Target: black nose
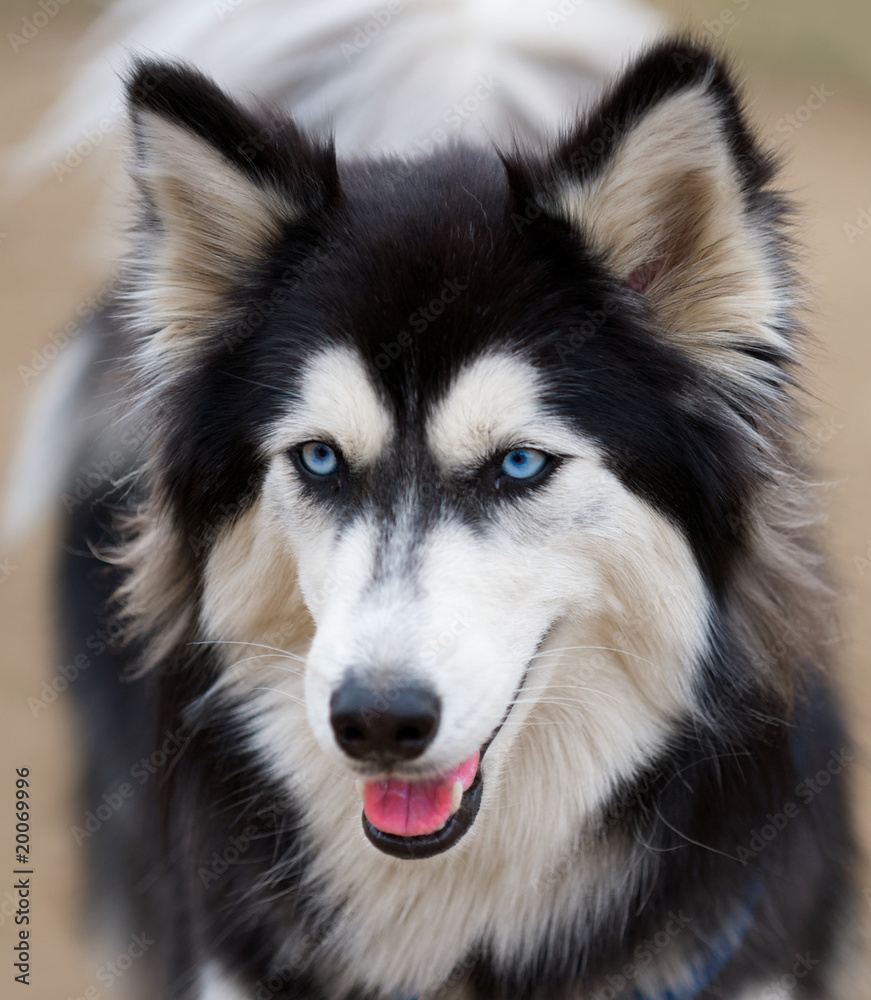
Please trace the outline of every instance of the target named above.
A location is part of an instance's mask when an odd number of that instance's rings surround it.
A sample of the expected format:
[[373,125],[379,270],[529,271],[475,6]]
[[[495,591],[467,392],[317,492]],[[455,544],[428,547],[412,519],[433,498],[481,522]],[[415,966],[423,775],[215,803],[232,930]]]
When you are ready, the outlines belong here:
[[426,750],[436,734],[440,717],[440,699],[428,688],[417,683],[377,690],[349,678],[333,692],[330,703],[331,721],[337,742],[346,755],[358,760],[370,760],[384,766],[417,758]]

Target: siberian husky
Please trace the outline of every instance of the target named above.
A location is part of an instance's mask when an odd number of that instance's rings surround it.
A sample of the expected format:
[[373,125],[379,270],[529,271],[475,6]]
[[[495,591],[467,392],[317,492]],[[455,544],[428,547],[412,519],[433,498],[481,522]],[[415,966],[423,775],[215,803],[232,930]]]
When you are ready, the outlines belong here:
[[[98,904],[116,927],[149,935],[146,996],[201,1000],[688,1000],[849,999],[859,937],[845,774],[852,756],[830,685],[826,633],[831,608],[800,437],[801,292],[792,267],[789,208],[723,56],[681,36],[650,45],[581,113],[543,139],[518,111],[513,137],[427,138],[414,155],[348,154],[277,106],[229,94],[188,63],[141,57],[127,75],[132,174],[139,194],[133,257],[88,336],[100,413],[114,393],[117,416],[82,451],[68,481],[69,543],[61,580],[65,646],[93,664],[76,684],[88,756],[88,817],[78,831],[94,850]],[[103,484],[80,500],[72,485],[85,471]],[[501,83],[476,75],[479,104]]]

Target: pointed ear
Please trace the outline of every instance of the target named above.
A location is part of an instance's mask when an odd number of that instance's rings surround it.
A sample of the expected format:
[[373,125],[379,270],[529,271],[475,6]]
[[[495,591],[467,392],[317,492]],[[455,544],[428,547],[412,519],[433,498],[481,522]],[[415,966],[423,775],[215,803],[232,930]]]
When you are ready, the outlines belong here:
[[724,66],[707,50],[683,39],[659,44],[629,69],[596,111],[567,134],[545,164],[516,161],[507,163],[513,190],[548,214],[568,222],[628,287],[649,297],[663,331],[705,365],[735,374],[737,366],[751,361],[735,352],[770,360],[788,357],[791,349],[782,332],[784,311],[790,304],[779,224],[784,211],[781,199],[766,188],[774,172],[771,160],[758,146],[746,124],[735,89]]
[[220,303],[290,226],[308,223],[313,215],[328,209],[340,196],[333,144],[318,144],[307,136],[287,117],[252,113],[238,105],[202,74],[177,63],[137,62],[127,84],[134,145],[132,173],[144,197],[145,209],[140,227],[142,252],[135,295],[142,325],[156,331],[156,340],[165,345],[198,330],[217,313]]

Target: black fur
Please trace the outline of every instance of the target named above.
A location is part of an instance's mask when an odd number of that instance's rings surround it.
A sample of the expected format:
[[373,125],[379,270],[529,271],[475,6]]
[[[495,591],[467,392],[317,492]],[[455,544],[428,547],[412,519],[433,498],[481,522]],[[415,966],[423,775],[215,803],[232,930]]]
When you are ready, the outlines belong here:
[[129,105],[135,133],[145,111],[189,131],[216,149],[232,164],[259,184],[273,186],[311,209],[338,199],[339,191],[335,151],[332,143],[320,144],[312,140],[286,116],[265,113],[256,120],[244,113],[208,78],[187,67],[138,60],[127,83]]

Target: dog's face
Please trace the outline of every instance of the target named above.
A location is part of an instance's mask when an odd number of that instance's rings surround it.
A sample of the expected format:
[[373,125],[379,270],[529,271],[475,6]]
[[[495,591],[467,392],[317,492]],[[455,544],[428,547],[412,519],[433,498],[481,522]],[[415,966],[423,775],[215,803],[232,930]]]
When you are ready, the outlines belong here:
[[[538,702],[553,708],[553,697],[583,720],[587,687],[557,670],[561,659],[588,664],[597,651],[626,650],[651,712],[638,720],[649,739],[657,712],[677,712],[686,703],[688,670],[702,648],[707,617],[705,589],[687,545],[667,519],[624,487],[601,447],[560,409],[552,375],[533,354],[494,346],[421,379],[390,400],[359,353],[342,344],[314,353],[299,384],[298,396],[269,433],[270,460],[261,499],[273,537],[286,543],[295,561],[301,591],[316,627],[305,665],[305,704],[310,727],[327,756],[363,778],[367,831],[378,846],[404,854],[413,836],[416,856],[450,847],[474,820],[480,798],[479,759],[505,721],[515,730]],[[655,628],[626,642],[607,626],[655,603],[660,608]],[[553,676],[563,679],[547,694]]]
[[195,552],[179,558],[196,581],[195,634],[224,652],[219,689],[244,699],[253,737],[272,767],[311,804],[311,823],[345,821],[363,801],[365,834],[384,853],[416,860],[447,852],[474,828],[535,823],[543,773],[563,787],[561,813],[551,813],[554,843],[662,747],[675,727],[698,712],[710,642],[752,494],[753,410],[776,392],[788,346],[778,332],[778,282],[764,226],[766,167],[743,132],[728,84],[708,57],[688,49],[682,66],[664,49],[639,66],[598,112],[541,159],[456,149],[411,167],[392,161],[337,168],[331,154],[287,123],[250,117],[193,72],[145,65],[131,85],[139,180],[146,199],[142,264],[135,291],[146,397],[163,415],[151,468],[163,545]]

